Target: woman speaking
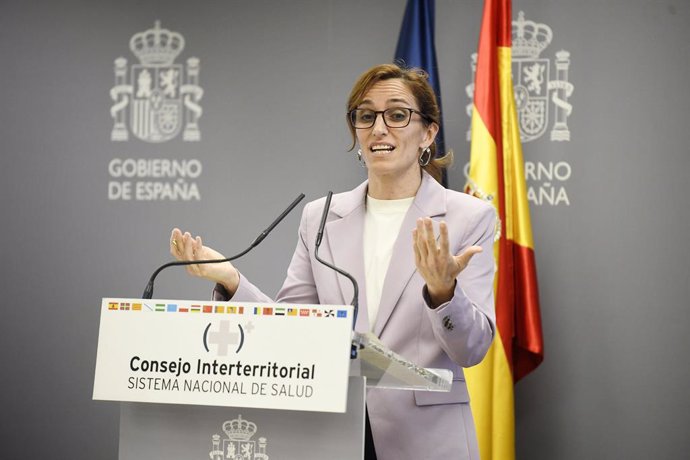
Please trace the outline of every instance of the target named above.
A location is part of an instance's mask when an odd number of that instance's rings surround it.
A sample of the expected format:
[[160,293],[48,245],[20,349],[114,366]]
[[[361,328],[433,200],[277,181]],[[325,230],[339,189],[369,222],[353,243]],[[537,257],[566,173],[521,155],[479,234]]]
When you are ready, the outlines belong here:
[[[439,128],[439,110],[433,91],[423,72],[387,63],[368,70],[358,78],[348,99],[347,118],[359,161],[367,168],[367,181],[350,191],[334,195],[328,216],[320,256],[354,275],[361,287],[356,331],[374,333],[390,349],[422,367],[450,369],[453,373],[452,389],[449,393],[369,389],[366,396],[367,414],[366,458],[383,460],[420,459],[479,459],[476,435],[462,368],[479,364],[490,346],[496,329],[493,303],[495,211],[491,205],[468,195],[445,189],[438,182],[452,155],[437,158],[434,141]],[[348,304],[336,273],[315,260],[313,248],[325,198],[306,204],[301,219],[298,241],[284,284],[273,301],[297,304]],[[187,266],[188,273],[216,282],[215,299],[251,302],[273,302],[229,263]],[[179,260],[223,259],[223,255],[203,244],[201,238],[174,228],[170,242],[171,254]]]

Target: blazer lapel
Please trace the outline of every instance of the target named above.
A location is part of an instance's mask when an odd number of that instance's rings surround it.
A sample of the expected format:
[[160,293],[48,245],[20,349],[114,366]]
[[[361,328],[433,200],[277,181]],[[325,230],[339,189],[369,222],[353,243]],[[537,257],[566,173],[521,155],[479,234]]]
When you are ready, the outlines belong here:
[[[416,226],[417,219],[421,217],[431,217],[436,223],[445,215],[446,211],[445,189],[426,173],[423,173],[422,183],[414,200],[404,219],[398,236],[394,245],[393,252],[388,270],[385,278],[374,331],[375,336],[380,336],[405,288],[416,270],[412,245],[412,231]],[[434,224],[435,230],[438,235],[438,225]]]

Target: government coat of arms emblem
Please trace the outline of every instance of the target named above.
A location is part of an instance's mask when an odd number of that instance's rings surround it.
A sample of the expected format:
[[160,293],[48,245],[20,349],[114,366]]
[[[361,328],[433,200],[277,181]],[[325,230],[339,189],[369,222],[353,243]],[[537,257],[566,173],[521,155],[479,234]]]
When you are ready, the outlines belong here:
[[112,141],[128,141],[130,132],[140,140],[153,143],[161,143],[174,138],[182,131],[183,141],[200,141],[198,122],[202,112],[199,102],[203,95],[203,90],[198,86],[199,68],[199,59],[194,57],[187,59],[186,67],[174,62],[185,46],[185,40],[181,34],[160,27],[160,22],[156,20],[154,28],[132,35],[130,42],[130,49],[140,62],[127,69],[127,60],[122,57],[115,59],[115,85],[111,90],[110,95],[114,103],[110,111],[115,123],[110,136]]
[[[548,129],[550,101],[553,105],[555,119],[550,134],[550,141],[569,141],[571,135],[566,121],[572,110],[572,106],[568,101],[575,87],[568,81],[568,72],[570,65],[570,53],[563,50],[557,52],[553,70],[549,59],[540,57],[542,52],[549,46],[554,36],[549,26],[525,19],[524,12],[520,11],[517,20],[512,21],[512,78],[521,139],[523,143],[540,138]],[[475,52],[472,57],[473,81],[475,77],[477,56]],[[474,93],[474,83],[467,86],[468,97],[472,98]],[[468,107],[468,116],[472,114],[471,103]],[[551,74],[555,69],[555,79]],[[470,130],[466,137],[470,139]]]
[[263,437],[259,437],[257,441],[251,439],[257,433],[257,425],[250,421],[242,419],[241,413],[236,419],[230,420],[223,423],[222,428],[227,438],[221,440],[221,436],[217,434],[212,436],[212,449],[209,453],[210,460],[270,460],[267,451],[267,439]]

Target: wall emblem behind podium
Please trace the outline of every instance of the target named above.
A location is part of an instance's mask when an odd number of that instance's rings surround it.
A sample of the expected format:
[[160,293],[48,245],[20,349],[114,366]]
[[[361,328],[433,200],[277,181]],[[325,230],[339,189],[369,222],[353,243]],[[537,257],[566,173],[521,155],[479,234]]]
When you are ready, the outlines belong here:
[[267,446],[268,442],[265,437],[259,437],[256,441],[251,439],[257,433],[257,425],[247,420],[243,420],[241,414],[236,419],[223,422],[222,429],[227,438],[221,440],[221,436],[217,434],[212,435],[212,449],[209,453],[210,460],[269,460],[267,453]]
[[[573,112],[572,98],[575,87],[569,76],[571,64],[570,52],[561,49],[555,53],[555,59],[549,59],[545,53],[554,40],[554,33],[549,25],[528,19],[521,10],[511,26],[512,49],[511,54],[511,73],[518,125],[524,158],[524,170],[527,187],[527,199],[533,206],[570,206],[571,202],[567,190],[567,183],[572,177],[573,171],[565,156],[572,148],[544,148],[543,140],[554,142],[567,142],[571,140],[571,132],[567,121]],[[473,112],[474,82],[466,85],[466,94],[470,101],[465,108],[470,121]],[[472,54],[472,82],[476,77],[477,53]],[[464,167],[465,178],[469,181],[469,162]],[[466,136],[467,142],[471,140],[471,120]],[[535,147],[528,147],[527,143],[540,140]],[[476,193],[483,194],[474,187]]]
[[[512,21],[512,75],[521,141],[524,143],[539,139],[548,129],[550,101],[554,106],[554,122],[549,136],[551,141],[570,141],[570,131],[566,121],[574,109],[568,100],[574,91],[574,85],[568,81],[568,73],[570,66],[570,52],[562,50],[555,53],[555,78],[553,78],[550,59],[540,57],[542,52],[551,44],[554,34],[548,25],[525,19],[524,12],[520,11],[517,20]],[[472,56],[472,81],[474,82],[477,63],[477,56],[475,52]],[[474,83],[466,86],[467,95],[471,100],[474,95]],[[472,116],[472,101],[467,107],[468,116]],[[467,140],[470,141],[471,129],[467,133]]]
[[185,46],[185,40],[181,34],[160,27],[160,22],[156,20],[154,28],[133,35],[130,41],[130,49],[139,60],[139,64],[132,65],[128,72],[127,59],[120,57],[114,60],[115,86],[109,91],[114,104],[110,110],[114,123],[111,133],[111,141],[128,141],[130,132],[138,138],[146,142],[159,143],[175,138],[182,129],[183,141],[200,141],[198,122],[202,112],[199,102],[203,95],[203,91],[198,84],[200,67],[198,58],[190,57],[184,66],[174,62]]

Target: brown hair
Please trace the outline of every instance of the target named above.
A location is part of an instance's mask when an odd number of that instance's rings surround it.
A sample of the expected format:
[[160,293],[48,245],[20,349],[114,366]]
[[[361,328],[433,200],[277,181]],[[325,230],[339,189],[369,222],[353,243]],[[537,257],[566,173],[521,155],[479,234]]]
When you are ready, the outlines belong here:
[[[391,79],[400,79],[413,95],[420,111],[424,116],[425,127],[433,122],[440,126],[440,112],[434,91],[428,81],[428,75],[424,70],[416,68],[406,68],[396,64],[382,64],[371,68],[362,74],[355,83],[348,99],[347,106],[347,113],[359,106],[369,90],[378,82]],[[450,166],[453,160],[453,154],[451,150],[442,156],[437,156],[435,140],[430,146],[432,159],[428,165],[421,167],[440,183],[444,169]],[[347,121],[353,141],[350,151],[356,146],[356,137],[355,128]]]

